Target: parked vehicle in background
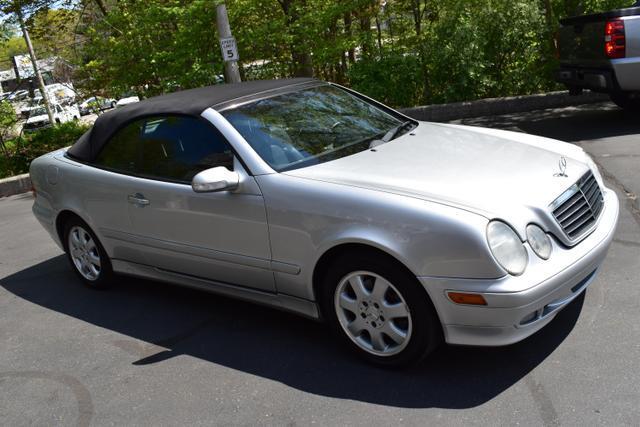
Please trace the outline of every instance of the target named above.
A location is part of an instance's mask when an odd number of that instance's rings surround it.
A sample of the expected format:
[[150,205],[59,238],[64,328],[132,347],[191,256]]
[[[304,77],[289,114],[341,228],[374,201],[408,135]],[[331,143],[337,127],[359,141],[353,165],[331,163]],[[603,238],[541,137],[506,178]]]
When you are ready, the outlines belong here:
[[[50,126],[51,124],[44,105],[36,106],[29,110],[29,116],[23,126],[23,132],[30,132]],[[77,105],[63,106],[59,104],[52,104],[51,107],[56,123],[64,123],[73,120],[79,119],[80,113]]]
[[21,101],[25,100],[29,98],[29,92],[26,90],[18,90],[9,95],[7,99],[12,102]]
[[35,108],[43,105],[42,101],[42,97],[36,97],[23,102],[19,103],[16,109],[19,109],[19,114],[20,118],[24,119],[28,119],[31,115],[31,111]]
[[[68,82],[69,83],[55,83],[45,86],[50,102],[59,104],[62,106],[71,105],[76,103],[76,92],[72,83]],[[40,89],[35,89],[35,97],[41,97]]]
[[90,114],[95,112],[99,112],[114,108],[116,107],[117,101],[111,98],[106,98],[98,96],[94,96],[87,99],[79,104],[79,110],[81,115],[85,115]]
[[140,101],[139,97],[134,95],[135,96],[130,96],[119,99],[116,104],[116,108],[124,107],[125,106],[131,104],[136,103]]
[[578,94],[585,89],[609,94],[613,102],[624,109],[640,109],[640,0],[633,7],[595,14],[567,18],[560,21],[560,68],[556,74],[556,80],[566,85],[571,94]]

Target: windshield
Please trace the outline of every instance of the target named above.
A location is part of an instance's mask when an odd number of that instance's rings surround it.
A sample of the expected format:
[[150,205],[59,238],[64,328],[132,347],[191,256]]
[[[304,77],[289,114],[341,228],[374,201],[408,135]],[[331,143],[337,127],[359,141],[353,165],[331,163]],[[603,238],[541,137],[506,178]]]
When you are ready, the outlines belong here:
[[328,161],[343,157],[368,149],[372,141],[382,138],[388,132],[404,122],[400,117],[396,117],[340,88],[328,85],[324,85],[260,100],[228,110],[222,113],[263,159],[276,171],[285,171]]
[[29,115],[33,117],[37,116],[46,115],[47,113],[45,107],[39,107],[31,109]]

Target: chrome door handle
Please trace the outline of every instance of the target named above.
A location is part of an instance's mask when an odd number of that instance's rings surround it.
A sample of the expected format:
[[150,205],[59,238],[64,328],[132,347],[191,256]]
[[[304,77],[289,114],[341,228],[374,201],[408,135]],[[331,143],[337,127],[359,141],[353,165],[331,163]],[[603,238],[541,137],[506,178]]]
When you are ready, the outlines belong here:
[[135,193],[135,194],[126,196],[129,203],[139,206],[146,206],[150,204],[149,200],[145,199],[143,194],[139,193]]

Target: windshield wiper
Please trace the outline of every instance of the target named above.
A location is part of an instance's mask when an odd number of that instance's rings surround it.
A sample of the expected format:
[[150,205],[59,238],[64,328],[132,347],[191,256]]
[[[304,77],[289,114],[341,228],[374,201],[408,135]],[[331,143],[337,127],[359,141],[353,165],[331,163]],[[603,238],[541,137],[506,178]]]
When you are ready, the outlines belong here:
[[410,125],[412,125],[415,123],[412,121],[406,121],[388,131],[383,137],[382,140],[384,142],[388,142],[395,138],[397,136],[405,129]]

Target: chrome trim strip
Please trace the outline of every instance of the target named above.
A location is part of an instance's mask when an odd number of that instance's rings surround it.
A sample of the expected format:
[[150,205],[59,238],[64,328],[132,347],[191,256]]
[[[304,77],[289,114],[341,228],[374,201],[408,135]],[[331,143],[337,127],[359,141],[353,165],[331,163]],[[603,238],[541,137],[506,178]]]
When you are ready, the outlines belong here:
[[292,264],[276,261],[271,261],[271,267],[274,272],[279,272],[293,275],[297,275],[300,273],[301,269],[299,266]]

